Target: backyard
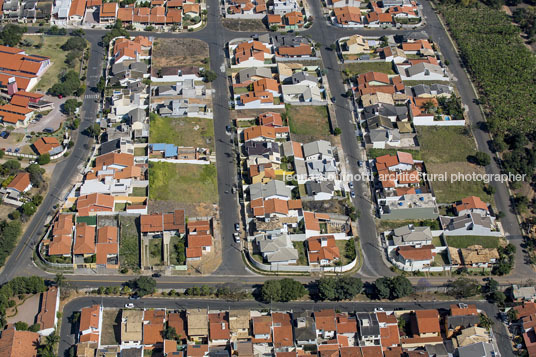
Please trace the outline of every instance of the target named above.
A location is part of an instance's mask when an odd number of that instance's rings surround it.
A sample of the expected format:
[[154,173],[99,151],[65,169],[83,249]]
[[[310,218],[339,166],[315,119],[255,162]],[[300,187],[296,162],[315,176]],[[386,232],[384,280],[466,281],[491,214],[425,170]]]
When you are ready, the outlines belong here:
[[154,43],[152,57],[152,69],[153,75],[157,75],[159,70],[165,67],[180,66],[196,66],[203,67],[208,64],[209,51],[208,44],[203,41],[194,39],[186,39],[175,38],[171,39],[159,39]]
[[130,216],[119,216],[120,228],[119,255],[120,267],[125,268],[134,269],[139,267],[139,235],[137,222],[138,218]]
[[173,200],[177,202],[192,203],[209,203],[216,204],[218,201],[217,176],[216,168],[213,164],[203,165],[175,164],[166,162],[150,162],[149,177],[150,187],[149,192],[151,200]]
[[297,263],[299,265],[307,265],[308,263],[305,245],[307,243],[303,242],[298,242],[300,241],[296,242],[292,242],[295,249],[297,249],[299,255]]
[[150,143],[163,143],[174,144],[178,146],[187,146],[213,149],[214,145],[214,136],[213,120],[209,119],[183,117],[185,118],[164,118],[155,114],[151,114],[150,131]]
[[493,203],[493,197],[485,191],[486,185],[484,182],[477,180],[460,180],[453,182],[451,176],[461,174],[465,175],[480,174],[485,174],[485,168],[468,162],[468,158],[476,153],[475,142],[468,128],[464,127],[418,127],[419,140],[421,145],[421,157],[424,161],[428,174],[441,174],[446,175],[447,180],[433,180],[431,184],[437,199],[441,203],[451,203],[460,200],[465,197],[473,195],[480,197],[486,202]]
[[347,73],[351,76],[354,76],[360,74],[366,73],[372,71],[378,72],[385,73],[389,75],[394,75],[395,73],[392,66],[391,62],[359,62],[357,63],[349,63],[344,65],[343,73]]
[[170,239],[170,265],[185,265],[185,240],[183,237],[182,239],[177,236],[172,236]]
[[485,236],[447,236],[446,239],[448,246],[456,248],[466,248],[473,245],[479,245],[485,248],[495,248],[499,247],[500,239],[499,237]]
[[149,252],[150,258],[149,262],[150,266],[153,266],[162,265],[162,239],[156,238],[154,239],[150,239],[149,242]]
[[287,115],[288,123],[293,140],[306,143],[316,140],[326,140],[330,141],[331,138],[327,107],[323,106],[287,106]]
[[65,51],[60,48],[70,37],[70,36],[24,35],[21,44],[25,42],[31,46],[19,46],[22,48],[29,54],[44,56],[49,57],[52,63],[52,64],[41,78],[36,87],[37,91],[45,92],[57,82],[59,74],[65,71],[72,70],[78,73],[80,69],[80,61],[76,59],[74,66],[65,63],[66,58],[69,51]]

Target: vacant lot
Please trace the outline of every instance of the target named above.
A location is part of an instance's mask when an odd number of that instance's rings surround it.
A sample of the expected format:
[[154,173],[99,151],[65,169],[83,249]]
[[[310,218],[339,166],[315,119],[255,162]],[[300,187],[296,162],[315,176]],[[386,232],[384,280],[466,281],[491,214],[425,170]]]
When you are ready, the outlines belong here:
[[377,158],[377,157],[385,155],[396,155],[397,151],[401,151],[406,152],[412,154],[413,158],[417,160],[421,160],[422,159],[421,155],[421,151],[415,150],[410,150],[402,149],[404,150],[392,149],[378,149],[372,148],[368,150],[368,157],[371,159]]
[[361,62],[359,63],[349,63],[344,65],[344,70],[346,70],[351,76],[369,72],[371,71],[380,72],[388,74],[395,74],[391,62]]
[[305,246],[306,242],[301,242],[297,241],[299,242],[293,242],[293,247],[297,250],[299,255],[297,263],[297,265],[307,265],[308,263],[307,254],[307,250]]
[[412,224],[415,226],[430,226],[432,230],[440,229],[439,220],[435,219],[431,219],[427,220],[382,220],[378,221],[378,232],[389,231],[399,227],[406,226]]
[[69,70],[74,70],[78,73],[80,66],[80,61],[74,61],[76,62],[74,66],[70,66],[65,63],[65,61],[68,51],[63,51],[60,47],[68,40],[70,36],[49,36],[45,35],[35,36],[29,36],[23,36],[23,40],[27,40],[33,44],[30,46],[19,46],[22,48],[29,54],[45,56],[51,58],[52,65],[41,78],[35,89],[39,91],[45,92],[57,82],[59,74]]
[[121,333],[120,329],[121,327],[121,313],[119,309],[105,309],[103,313],[101,340],[101,345],[117,345],[121,343],[120,337]]
[[435,180],[431,182],[432,187],[439,203],[450,203],[471,195],[479,196],[486,202],[493,203],[493,197],[484,191],[486,185],[484,182],[476,180],[459,181],[452,181],[451,177],[461,175],[484,174],[485,170],[483,167],[469,163],[466,158],[476,153],[475,142],[468,128],[462,127],[421,127],[417,129],[421,146],[421,156],[424,161],[429,175],[442,174],[447,180]]
[[482,236],[447,236],[446,239],[448,246],[456,248],[466,248],[473,245],[480,245],[484,248],[497,248],[499,245],[500,238],[496,237]]
[[120,231],[119,254],[120,266],[132,269],[139,267],[139,241],[138,218],[129,216],[119,216],[120,226]]
[[218,202],[217,177],[216,167],[212,164],[208,165],[175,164],[164,162],[150,162],[149,177],[150,186],[149,193],[152,200],[172,201],[188,203],[211,203],[215,204]]
[[329,141],[331,136],[330,133],[330,128],[328,120],[328,114],[327,107],[323,106],[288,106],[287,114],[288,118],[288,122],[293,140],[299,141],[305,143],[321,139]]
[[152,66],[153,73],[157,73],[159,69],[164,67],[181,66],[187,66],[189,65],[202,67],[209,63],[205,60],[209,58],[209,51],[208,44],[203,41],[194,39],[186,39],[174,38],[172,39],[159,39],[154,43],[152,57]]
[[163,118],[156,115],[152,115],[150,125],[150,143],[165,143],[174,144],[178,146],[187,146],[207,148],[213,149],[214,145],[214,136],[213,120],[200,118]]
[[223,19],[223,26],[232,31],[246,31],[244,32],[266,31],[266,26],[261,19]]
[[453,84],[448,81],[430,80],[429,81],[421,80],[408,80],[402,82],[407,86],[415,86],[421,84],[428,84],[426,85],[436,84],[451,85]]

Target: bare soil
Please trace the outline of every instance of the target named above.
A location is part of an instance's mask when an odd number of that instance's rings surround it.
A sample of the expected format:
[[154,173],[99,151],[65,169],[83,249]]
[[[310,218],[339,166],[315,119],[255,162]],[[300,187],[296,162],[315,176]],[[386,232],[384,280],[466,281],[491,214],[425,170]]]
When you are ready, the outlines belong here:
[[155,42],[152,55],[152,61],[153,71],[157,71],[163,67],[182,66],[204,66],[205,64],[204,60],[209,57],[209,51],[208,44],[203,41],[195,39],[188,39],[175,38],[171,39],[160,39]]

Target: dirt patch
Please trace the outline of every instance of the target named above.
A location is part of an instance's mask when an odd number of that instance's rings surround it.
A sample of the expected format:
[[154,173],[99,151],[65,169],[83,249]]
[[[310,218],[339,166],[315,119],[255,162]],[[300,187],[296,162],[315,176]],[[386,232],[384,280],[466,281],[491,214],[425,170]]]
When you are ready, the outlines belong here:
[[154,72],[164,67],[181,66],[198,66],[203,67],[207,62],[206,60],[209,56],[209,48],[207,43],[203,41],[194,39],[187,39],[176,38],[172,39],[160,39],[156,41],[153,47],[152,60],[152,66]]
[[303,206],[304,210],[309,211],[317,212],[334,213],[344,215],[346,214],[346,200],[328,200],[326,201],[302,201]]
[[247,32],[262,31],[266,31],[267,28],[263,21],[259,19],[223,19],[223,26],[228,29],[232,31],[242,31]]
[[118,345],[121,341],[120,337],[121,331],[121,313],[119,309],[105,309],[103,313],[103,317],[101,339],[101,345]]
[[[40,294],[36,294],[31,296],[30,296],[23,302],[16,297],[14,299],[17,305],[16,310],[15,308],[11,308],[6,311],[6,316],[11,316],[7,318],[7,323],[13,323],[21,321],[31,325],[35,323],[35,318],[39,311]],[[16,313],[16,315],[12,315]]]
[[149,200],[149,212],[150,214],[154,213],[171,212],[177,209],[184,209],[187,217],[199,217],[214,216],[217,211],[217,206],[212,204],[204,203],[195,203],[197,204],[189,203],[172,201],[154,200]]
[[235,113],[237,119],[253,118],[257,118],[259,115],[268,111],[272,112],[281,113],[285,112],[285,110],[283,109],[268,109],[270,110],[264,109],[250,109],[246,110],[241,110],[233,111],[233,113]]

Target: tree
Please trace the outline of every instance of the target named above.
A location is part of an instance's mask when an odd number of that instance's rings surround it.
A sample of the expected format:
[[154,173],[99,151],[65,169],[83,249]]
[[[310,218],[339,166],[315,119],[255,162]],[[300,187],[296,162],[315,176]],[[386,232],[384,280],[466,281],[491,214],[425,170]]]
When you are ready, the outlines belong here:
[[81,87],[81,82],[79,76],[75,71],[71,70],[66,73],[60,78],[60,82],[54,84],[49,90],[50,94],[56,96],[70,96],[75,94]]
[[95,123],[87,128],[86,131],[87,135],[95,138],[99,137],[101,133],[101,128],[99,124]]
[[204,73],[204,78],[206,82],[212,82],[217,79],[217,74],[214,72],[210,70],[205,70]]
[[354,239],[349,239],[345,244],[345,256],[348,260],[352,261],[356,258],[356,254],[355,243]]
[[66,282],[66,278],[63,273],[57,273],[54,279],[55,284],[59,287],[61,288],[65,286]]
[[97,84],[97,88],[98,92],[102,92],[105,88],[106,82],[104,76],[101,76]]
[[31,202],[25,202],[21,207],[22,214],[27,217],[31,217],[35,213],[37,209],[35,205]]
[[42,168],[37,164],[33,163],[28,166],[25,170],[30,174],[30,181],[32,185],[33,186],[39,188],[45,182],[43,178],[43,175],[45,171],[46,170]]
[[4,150],[0,150],[0,159],[2,159],[3,158],[5,154]]
[[23,35],[26,31],[26,29],[20,26],[12,24],[5,25],[0,33],[0,40],[1,44],[8,46],[13,47],[17,46],[21,40]]
[[358,278],[348,277],[341,277],[337,278],[329,277],[325,277],[317,281],[319,296],[322,300],[327,300],[336,301],[343,300],[352,299],[358,294],[362,291],[363,285],[362,281]]
[[341,128],[340,127],[336,127],[334,130],[334,135],[337,136],[341,134],[342,132]]
[[66,114],[71,115],[75,113],[76,109],[82,105],[82,102],[81,102],[76,99],[74,99],[70,98],[72,99],[67,99],[63,105],[63,110]]
[[467,298],[479,294],[480,286],[476,280],[464,277],[461,277],[456,280],[449,283],[449,288],[447,293],[457,299]]
[[499,284],[495,279],[491,278],[489,278],[485,285],[485,292],[488,294],[492,294],[497,291],[498,291]]
[[40,206],[43,200],[43,197],[41,195],[37,194],[33,196],[31,201],[36,207]]
[[156,289],[156,282],[153,278],[145,276],[141,276],[137,278],[128,282],[129,286],[135,291],[137,295],[141,297],[154,293]]
[[36,323],[29,326],[28,330],[32,332],[39,332],[37,331],[41,330],[41,326],[38,324]]
[[27,323],[22,321],[19,321],[14,324],[16,329],[16,330],[21,331],[26,331],[30,328],[29,327]]
[[395,299],[407,296],[413,293],[414,289],[410,281],[406,277],[402,276],[397,276],[392,278],[390,282],[391,288],[391,294],[390,298]]
[[263,285],[261,289],[261,297],[263,301],[268,302],[276,301],[280,301],[281,297],[281,286],[278,280],[267,280]]
[[76,36],[72,37],[70,37],[61,47],[61,49],[65,51],[69,51],[76,50],[80,52],[84,50],[86,48],[87,44],[84,38]]
[[50,155],[49,153],[45,153],[45,154],[40,155],[37,160],[38,164],[42,166],[47,164],[50,163]]
[[485,166],[489,165],[491,161],[490,157],[487,153],[481,152],[477,152],[474,156],[475,163],[481,166]]
[[504,304],[506,300],[506,295],[501,291],[496,291],[491,294],[489,299],[491,303],[492,302],[501,306],[504,305]]
[[493,325],[493,321],[488,316],[483,313],[480,313],[480,317],[479,326],[489,330],[492,326]]
[[299,299],[303,297],[307,293],[307,289],[299,282],[295,280],[288,278],[283,279],[279,280],[280,288],[280,301],[286,302]]
[[20,161],[11,159],[7,161],[2,165],[2,170],[5,175],[13,175],[17,173],[21,166]]
[[375,295],[378,299],[385,299],[390,297],[390,279],[387,277],[382,277],[377,279],[374,283],[374,287]]
[[173,340],[177,340],[179,339],[179,335],[177,333],[175,328],[171,326],[167,325],[162,334],[164,338],[164,339]]

